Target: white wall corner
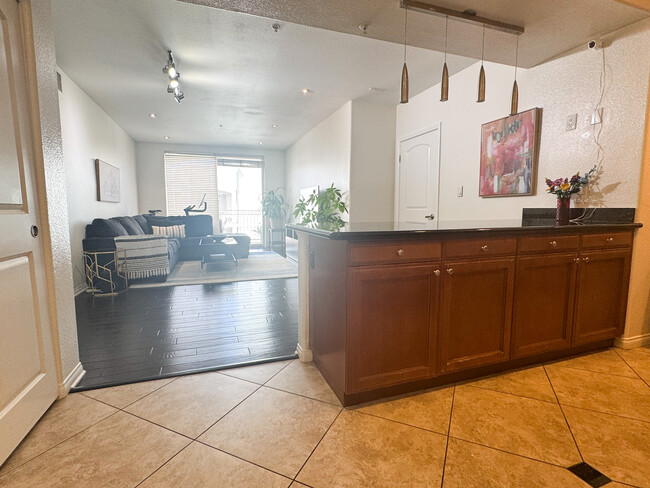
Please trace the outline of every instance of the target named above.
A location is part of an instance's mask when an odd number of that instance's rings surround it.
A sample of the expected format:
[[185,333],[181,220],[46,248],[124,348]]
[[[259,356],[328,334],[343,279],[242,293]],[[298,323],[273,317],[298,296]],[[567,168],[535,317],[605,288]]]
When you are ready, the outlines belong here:
[[309,271],[310,267],[309,244],[309,234],[302,232],[298,232],[298,263],[299,309],[298,342],[296,349],[298,355],[301,362],[311,362],[313,359],[313,354],[310,348],[309,339]]
[[70,390],[76,386],[86,373],[80,361],[75,367],[59,386],[59,398],[63,398],[66,397]]
[[615,346],[622,349],[631,349],[644,346],[650,346],[650,332],[645,334],[629,337],[617,337],[615,340]]

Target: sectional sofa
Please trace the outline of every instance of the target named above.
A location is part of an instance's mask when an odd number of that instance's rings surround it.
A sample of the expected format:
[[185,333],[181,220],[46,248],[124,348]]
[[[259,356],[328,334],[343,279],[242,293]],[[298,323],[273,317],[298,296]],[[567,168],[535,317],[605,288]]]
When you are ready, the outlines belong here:
[[[86,237],[83,241],[83,251],[116,251],[116,238],[123,236],[140,236],[160,234],[166,237],[168,268],[170,273],[179,261],[201,260],[202,254],[199,244],[201,238],[209,235],[214,236],[233,237],[237,243],[233,248],[233,253],[237,259],[248,258],[250,246],[250,237],[245,234],[221,234],[221,221],[213,222],[211,215],[175,216],[160,216],[148,215],[142,215],[114,217],[109,219],[95,218],[92,223],[86,226]],[[167,280],[167,274],[154,278],[159,281]],[[173,235],[181,229],[183,237]]]

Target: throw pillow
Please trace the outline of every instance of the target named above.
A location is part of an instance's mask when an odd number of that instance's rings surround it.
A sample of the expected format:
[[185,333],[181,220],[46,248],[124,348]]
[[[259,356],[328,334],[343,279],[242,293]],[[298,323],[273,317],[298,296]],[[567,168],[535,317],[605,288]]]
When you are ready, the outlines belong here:
[[160,226],[152,226],[153,235],[163,235],[174,238],[185,238],[185,225]]
[[119,222],[127,231],[131,235],[144,235],[145,233],[141,227],[132,217],[125,216],[123,217],[114,217],[110,219],[110,220]]
[[96,237],[108,237],[127,236],[129,235],[128,231],[118,222],[112,220],[97,218],[93,220],[92,224],[94,228]]

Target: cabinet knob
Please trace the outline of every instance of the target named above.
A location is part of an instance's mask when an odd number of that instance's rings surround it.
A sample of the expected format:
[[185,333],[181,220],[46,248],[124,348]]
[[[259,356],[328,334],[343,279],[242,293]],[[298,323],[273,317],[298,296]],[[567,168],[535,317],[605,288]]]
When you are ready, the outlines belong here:
[[481,248],[481,249],[483,252],[487,252],[488,251],[488,247],[487,245],[483,245]]
[[574,262],[578,263],[580,262],[580,258],[578,258],[580,257],[576,258],[575,257]]
[[438,269],[434,270],[434,274],[436,277],[440,276],[440,270],[436,270]]
[[588,257],[584,257],[583,260],[583,262],[589,262],[590,260],[590,258]]
[[397,252],[397,255],[400,256],[400,257],[405,255],[405,253],[403,249],[399,249]]
[[453,274],[453,270],[452,268],[448,268],[447,271],[448,274],[451,275]]
[[551,247],[555,248],[557,246],[557,242],[555,241],[551,241],[550,244]]
[[608,243],[613,243],[614,241],[614,239],[612,238],[607,238],[606,241]]

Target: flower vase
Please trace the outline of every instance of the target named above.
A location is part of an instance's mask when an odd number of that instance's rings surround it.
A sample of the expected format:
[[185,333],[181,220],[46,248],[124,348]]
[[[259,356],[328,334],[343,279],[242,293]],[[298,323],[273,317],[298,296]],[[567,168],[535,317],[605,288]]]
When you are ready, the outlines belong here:
[[556,225],[561,226],[569,224],[570,212],[570,197],[557,197],[556,220]]

